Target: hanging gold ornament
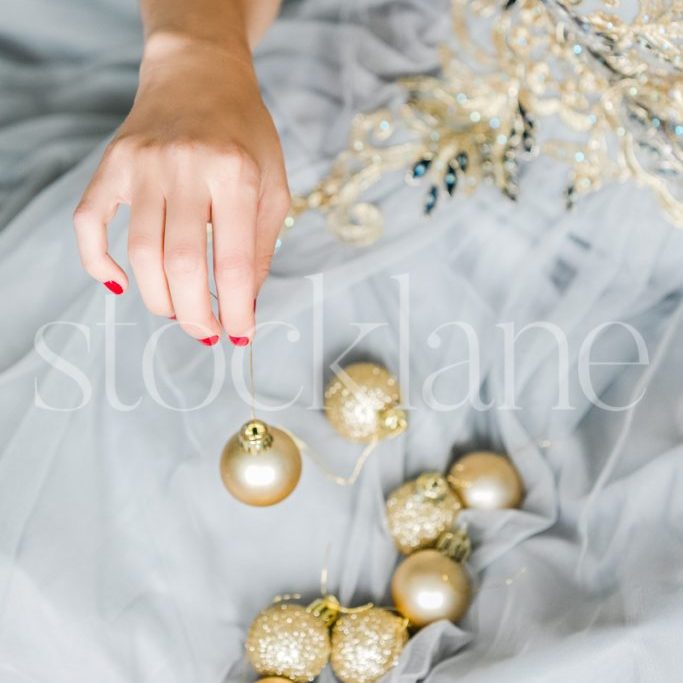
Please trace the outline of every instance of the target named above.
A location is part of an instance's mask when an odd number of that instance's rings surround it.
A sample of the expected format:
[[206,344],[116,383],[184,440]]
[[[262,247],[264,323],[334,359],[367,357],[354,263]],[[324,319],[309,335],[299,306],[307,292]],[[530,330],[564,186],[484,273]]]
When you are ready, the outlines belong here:
[[295,603],[279,602],[262,611],[252,622],[247,636],[246,651],[251,664],[259,675],[269,677],[283,677],[295,683],[304,683],[315,680],[330,659],[330,640],[328,624],[324,619],[313,613],[311,609]]
[[401,398],[398,381],[387,369],[373,363],[365,362],[349,365],[330,381],[325,391],[325,409],[327,417],[335,429],[344,437],[355,442],[368,443],[402,433],[407,428],[407,418],[405,412],[400,408]]
[[234,497],[244,503],[255,506],[267,506],[275,504],[287,497],[295,488],[299,480],[301,472],[301,457],[299,449],[291,437],[281,430],[267,425],[260,420],[252,419],[243,426],[238,433],[232,436],[223,449],[220,465],[221,477],[226,488]]
[[420,550],[408,556],[397,568],[392,578],[391,587],[392,598],[398,611],[406,617],[414,627],[419,628],[438,620],[445,619],[456,622],[462,618],[469,607],[472,591],[469,577],[462,563],[470,553],[470,540],[464,530],[453,532],[445,532],[437,542],[438,549],[428,549]]
[[368,608],[341,615],[335,623],[332,630],[331,664],[335,674],[342,683],[373,683],[395,666],[408,638],[408,620],[382,608],[372,606]]
[[448,473],[448,481],[462,501],[465,507],[488,510],[519,507],[524,495],[523,485],[519,474],[510,460],[505,456],[487,451],[477,451],[466,454],[453,465]]
[[405,483],[391,493],[386,501],[386,511],[389,530],[398,549],[405,555],[420,549],[433,546],[442,533],[452,528],[462,505],[458,497],[450,487],[445,477],[436,472],[425,472],[415,479]]

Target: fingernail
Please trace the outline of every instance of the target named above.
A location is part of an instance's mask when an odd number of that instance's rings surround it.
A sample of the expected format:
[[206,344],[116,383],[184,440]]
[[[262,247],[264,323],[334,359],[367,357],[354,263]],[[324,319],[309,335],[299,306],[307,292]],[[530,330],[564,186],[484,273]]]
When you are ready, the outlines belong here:
[[219,335],[215,335],[213,336],[197,340],[201,343],[206,346],[212,346],[216,344],[219,340]]
[[175,315],[171,316],[167,319],[171,320],[175,320],[177,319]]
[[123,293],[123,289],[121,285],[115,281],[107,281],[103,283],[106,288],[116,295],[119,295]]
[[249,338],[247,337],[241,337],[229,336],[229,338],[233,345],[240,347],[248,346],[249,342]]

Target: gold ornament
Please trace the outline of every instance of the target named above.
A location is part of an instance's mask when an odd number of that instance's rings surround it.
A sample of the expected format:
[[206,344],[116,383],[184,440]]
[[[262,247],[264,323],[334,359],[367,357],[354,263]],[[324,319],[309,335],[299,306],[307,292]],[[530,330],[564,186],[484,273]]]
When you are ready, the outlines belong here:
[[389,530],[397,547],[402,553],[407,554],[419,549],[433,546],[441,534],[451,528],[462,506],[458,497],[452,490],[444,476],[435,472],[425,472],[416,479],[403,484],[389,495],[386,505],[386,511]]
[[305,683],[316,678],[328,662],[330,654],[330,640],[328,626],[324,619],[312,613],[310,609],[298,604],[280,601],[259,613],[252,623],[247,636],[246,647],[247,656],[258,674],[262,676],[275,677],[284,677],[295,683]]
[[299,449],[290,436],[281,430],[267,425],[262,421],[254,419],[245,424],[237,434],[233,435],[224,448],[220,463],[221,477],[226,488],[234,497],[246,504],[257,506],[267,506],[275,504],[287,497],[294,489],[299,481],[301,470],[301,458]]
[[335,623],[332,630],[331,665],[338,679],[343,683],[374,683],[396,664],[408,638],[408,620],[379,607],[369,608],[341,615]]
[[477,451],[465,455],[452,466],[448,475],[448,481],[461,499],[465,507],[488,510],[518,507],[522,501],[524,493],[521,479],[515,467],[507,457],[489,451]]
[[325,391],[325,409],[327,417],[333,426],[343,437],[356,442],[369,443],[379,439],[395,436],[403,432],[407,426],[406,414],[399,406],[401,399],[400,390],[397,379],[386,369],[375,364],[366,362],[352,364],[344,368],[342,372],[331,380]]
[[406,558],[397,568],[391,581],[391,592],[395,606],[414,626],[419,628],[438,620],[445,619],[456,622],[463,617],[469,606],[471,598],[471,587],[469,578],[463,566],[435,549],[426,549],[414,553]]

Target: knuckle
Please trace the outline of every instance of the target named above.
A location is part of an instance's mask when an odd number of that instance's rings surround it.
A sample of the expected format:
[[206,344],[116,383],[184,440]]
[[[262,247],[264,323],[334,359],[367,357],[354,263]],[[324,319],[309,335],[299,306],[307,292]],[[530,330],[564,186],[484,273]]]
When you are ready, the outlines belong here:
[[256,270],[257,282],[263,282],[269,274],[271,265],[271,258],[269,257],[261,260],[257,263]]
[[291,195],[286,185],[284,186],[280,186],[273,191],[271,199],[274,212],[277,216],[281,223],[289,212],[291,208]]
[[264,254],[257,259],[256,268],[259,274],[268,273],[270,269],[272,261],[272,254]]
[[138,145],[136,140],[131,137],[119,137],[111,142],[106,148],[104,156],[105,162],[116,164],[128,160],[132,154],[136,149]]
[[178,246],[172,248],[167,251],[164,257],[164,263],[165,269],[169,275],[190,275],[195,274],[202,270],[203,264],[201,253],[194,248],[189,246]]
[[258,165],[251,155],[243,147],[235,146],[222,153],[220,162],[226,173],[233,179],[237,180],[243,185],[249,188],[256,189],[260,186],[261,173]]
[[217,256],[214,266],[214,270],[215,278],[222,283],[229,282],[234,282],[242,279],[253,270],[253,263],[251,259],[244,254],[235,253],[227,255]]
[[74,211],[73,216],[73,221],[74,225],[77,229],[82,227],[91,222],[95,219],[95,214],[94,207],[84,198],[78,205]]
[[145,264],[154,261],[159,261],[160,255],[160,250],[159,246],[147,237],[139,235],[129,237],[128,250],[129,259],[132,264]]
[[164,147],[165,153],[173,160],[180,162],[185,162],[187,159],[196,155],[200,152],[201,146],[197,141],[179,139],[168,142]]

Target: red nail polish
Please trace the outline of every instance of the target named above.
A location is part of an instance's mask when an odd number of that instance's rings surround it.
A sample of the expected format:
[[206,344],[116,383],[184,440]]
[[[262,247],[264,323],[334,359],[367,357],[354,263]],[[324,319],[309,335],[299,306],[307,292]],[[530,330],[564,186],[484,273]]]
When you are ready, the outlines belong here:
[[115,281],[107,281],[103,283],[106,288],[116,295],[119,295],[123,293],[123,289],[121,285]]
[[247,346],[249,343],[249,338],[247,337],[241,337],[229,336],[230,341],[236,346],[241,347]]
[[167,319],[171,320],[175,320],[177,319],[175,315],[171,316]]
[[212,346],[216,344],[219,340],[219,335],[216,335],[202,339],[197,340],[206,346]]

